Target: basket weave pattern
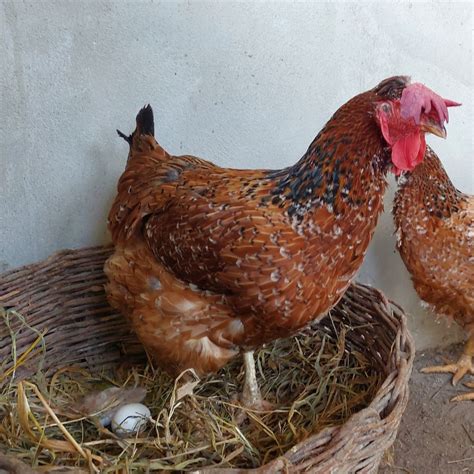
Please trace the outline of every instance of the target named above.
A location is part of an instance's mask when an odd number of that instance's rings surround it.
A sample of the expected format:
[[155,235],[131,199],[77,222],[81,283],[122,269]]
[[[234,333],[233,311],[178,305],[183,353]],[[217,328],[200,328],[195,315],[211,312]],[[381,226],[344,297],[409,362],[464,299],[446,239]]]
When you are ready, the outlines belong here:
[[[125,360],[132,363],[144,361],[144,354],[123,318],[107,304],[104,289],[105,278],[103,264],[112,251],[111,247],[93,247],[76,250],[61,251],[42,262],[9,271],[0,276],[0,306],[13,308],[24,317],[25,321],[14,318],[0,320],[0,373],[4,373],[13,367],[11,335],[15,333],[17,356],[21,355],[37,338],[39,333],[43,334],[45,349],[31,353],[28,361],[15,371],[16,381],[26,377],[40,368],[48,376],[63,366],[76,365],[95,371],[114,368]],[[384,382],[369,406],[354,415],[344,425],[327,428],[296,445],[283,456],[258,469],[246,472],[261,472],[368,473],[376,472],[385,450],[390,447],[395,439],[400,421],[408,400],[408,384],[414,357],[413,342],[407,330],[405,315],[400,307],[387,301],[381,291],[359,284],[353,284],[339,303],[321,323],[327,333],[335,333],[334,321],[354,328],[347,334],[353,346],[366,355],[379,372],[384,373]],[[243,470],[213,469],[212,472],[244,472]]]

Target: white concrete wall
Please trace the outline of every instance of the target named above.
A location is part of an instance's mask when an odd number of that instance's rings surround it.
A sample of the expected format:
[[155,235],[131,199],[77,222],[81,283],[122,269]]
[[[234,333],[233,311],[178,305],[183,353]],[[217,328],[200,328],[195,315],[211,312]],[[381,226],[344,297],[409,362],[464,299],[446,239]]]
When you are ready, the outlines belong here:
[[[392,74],[409,74],[447,97],[463,102],[463,108],[452,111],[448,142],[430,138],[458,188],[473,192],[473,112],[472,3],[381,2],[377,3],[275,3],[187,2],[166,4],[150,1],[1,1],[0,6],[0,44],[1,86],[0,131],[0,264],[17,265],[41,259],[57,249],[101,243],[106,240],[105,217],[114,194],[116,180],[123,169],[127,153],[126,144],[115,135],[115,127],[127,132],[133,128],[136,111],[149,101],[155,108],[157,138],[171,153],[190,152],[226,166],[279,168],[295,162],[331,114],[346,100]],[[446,342],[446,331],[421,309],[404,267],[395,251],[391,216],[387,213],[382,220],[361,275],[363,279],[383,289],[413,314],[412,325],[420,347]],[[391,208],[392,190],[387,197],[387,211]]]

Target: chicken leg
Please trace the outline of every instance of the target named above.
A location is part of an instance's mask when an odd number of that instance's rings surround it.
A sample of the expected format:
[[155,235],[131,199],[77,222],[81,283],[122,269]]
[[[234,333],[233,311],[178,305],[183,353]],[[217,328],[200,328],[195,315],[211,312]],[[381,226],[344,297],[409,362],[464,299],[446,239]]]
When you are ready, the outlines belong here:
[[254,357],[253,355],[253,351],[247,351],[243,354],[245,374],[245,380],[243,390],[241,397],[241,403],[248,408],[258,410],[268,410],[273,408],[272,404],[263,399],[257,382]]
[[[420,372],[427,373],[453,373],[452,384],[455,385],[467,374],[474,374],[474,366],[473,362],[474,356],[474,333],[469,336],[469,338],[464,349],[463,353],[456,363],[439,366],[435,366],[423,368]],[[450,401],[474,400],[474,392],[472,393],[468,393],[456,396]],[[474,388],[474,384],[467,384],[467,386]]]

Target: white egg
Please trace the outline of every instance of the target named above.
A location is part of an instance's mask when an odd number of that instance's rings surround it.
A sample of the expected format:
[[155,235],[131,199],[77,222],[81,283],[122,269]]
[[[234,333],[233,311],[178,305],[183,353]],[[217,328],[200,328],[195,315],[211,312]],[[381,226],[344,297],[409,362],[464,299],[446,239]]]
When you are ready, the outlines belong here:
[[132,403],[121,406],[114,414],[112,418],[111,426],[114,433],[121,436],[134,434],[144,429],[151,414],[149,409],[144,405],[140,403]]

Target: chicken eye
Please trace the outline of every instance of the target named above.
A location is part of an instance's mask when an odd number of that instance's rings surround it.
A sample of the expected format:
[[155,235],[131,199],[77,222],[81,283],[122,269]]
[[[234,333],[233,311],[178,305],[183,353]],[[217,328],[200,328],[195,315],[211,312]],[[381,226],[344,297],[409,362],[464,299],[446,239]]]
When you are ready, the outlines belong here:
[[390,113],[391,111],[391,105],[388,103],[383,103],[381,107],[383,112],[386,113]]

